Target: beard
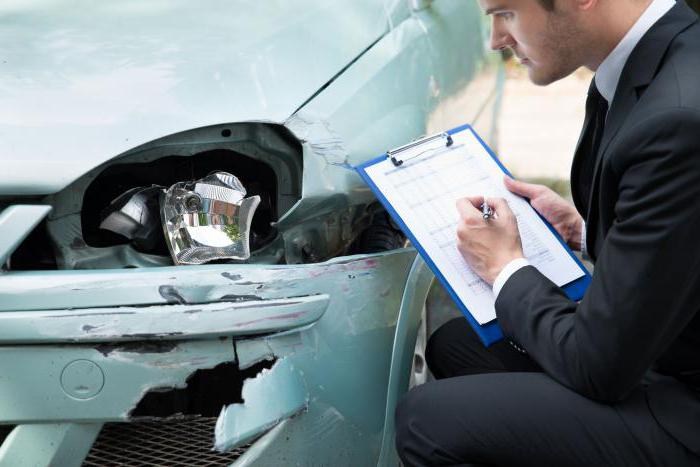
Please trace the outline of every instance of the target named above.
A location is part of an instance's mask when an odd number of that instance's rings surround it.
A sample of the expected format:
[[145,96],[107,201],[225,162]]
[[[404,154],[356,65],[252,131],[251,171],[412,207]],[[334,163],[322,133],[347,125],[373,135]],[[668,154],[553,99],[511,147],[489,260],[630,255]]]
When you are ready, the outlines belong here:
[[545,86],[568,76],[581,66],[585,61],[588,41],[584,32],[577,23],[575,18],[571,15],[555,10],[549,14],[545,29],[538,35],[538,45],[542,52],[541,59],[528,65],[528,74],[531,81],[536,85]]

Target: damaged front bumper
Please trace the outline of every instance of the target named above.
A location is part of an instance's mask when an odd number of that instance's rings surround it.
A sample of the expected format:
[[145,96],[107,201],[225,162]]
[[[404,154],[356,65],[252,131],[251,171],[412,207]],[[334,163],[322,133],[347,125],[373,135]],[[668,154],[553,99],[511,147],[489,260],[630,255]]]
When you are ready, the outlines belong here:
[[[187,31],[216,44],[191,54],[198,71],[176,87],[161,86],[152,107],[144,114],[140,97],[135,112],[120,112],[113,121],[92,88],[88,99],[103,125],[91,126],[63,119],[70,106],[59,100],[60,119],[40,130],[24,121],[7,129],[10,174],[0,185],[0,466],[209,465],[279,465],[395,466],[393,415],[398,397],[407,389],[419,323],[433,275],[412,249],[404,248],[401,235],[361,245],[365,233],[381,228],[375,197],[351,167],[420,135],[469,122],[483,134],[495,135],[493,112],[501,92],[493,67],[486,66],[479,6],[457,0],[444,0],[412,14],[406,2],[347,2],[340,8],[312,4],[292,10],[303,12],[304,22],[287,21],[292,15],[268,15],[279,45],[251,55],[247,36],[240,54],[211,53],[222,45],[218,34],[199,34],[196,28],[166,28],[189,45],[196,44]],[[175,183],[205,176],[213,170],[234,173],[261,202],[252,221],[251,257],[246,263],[173,267],[167,252],[142,250],[100,230],[101,212],[128,188]],[[229,8],[233,18],[264,32],[260,24]],[[201,67],[200,58],[221,57],[224,67]],[[229,32],[246,34],[247,28],[230,28],[217,12],[212,17]],[[320,56],[316,44],[336,37]],[[31,99],[21,108],[46,112]],[[202,77],[217,77],[214,86],[200,86]],[[62,76],[45,87],[73,83]],[[293,44],[308,44],[301,57]],[[386,21],[376,12],[393,11]],[[279,61],[267,61],[276,49]],[[107,79],[109,97],[115,81]],[[215,10],[194,8],[199,15]]]
[[[20,272],[5,275],[0,283],[0,312],[0,326],[0,359],[5,370],[0,385],[0,423],[14,427],[0,448],[0,465],[80,465],[84,458],[95,459],[90,450],[104,426],[209,418],[216,421],[209,449],[232,454],[229,460],[240,465],[283,465],[291,459],[303,459],[313,447],[314,461],[326,465],[374,465],[390,442],[392,404],[405,387],[413,347],[396,349],[397,333],[413,334],[432,276],[410,248],[387,253],[354,256],[318,264],[288,266],[210,265],[194,269],[171,267],[143,270]],[[61,309],[71,303],[85,304],[79,309]]]

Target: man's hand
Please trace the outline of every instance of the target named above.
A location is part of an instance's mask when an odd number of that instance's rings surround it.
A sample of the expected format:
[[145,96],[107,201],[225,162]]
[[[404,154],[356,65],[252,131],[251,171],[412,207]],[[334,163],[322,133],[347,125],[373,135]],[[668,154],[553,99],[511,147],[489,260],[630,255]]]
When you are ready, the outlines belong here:
[[507,176],[504,179],[507,190],[524,197],[529,198],[531,206],[551,224],[562,238],[572,249],[580,251],[583,220],[573,205],[568,202],[552,190],[543,185],[533,184],[517,181]]
[[505,200],[501,198],[487,198],[488,205],[494,212],[494,216],[485,221],[480,207],[484,200],[482,196],[462,198],[456,202],[460,217],[457,230],[458,248],[464,258],[477,275],[491,285],[504,267],[513,260],[524,257],[516,218]]

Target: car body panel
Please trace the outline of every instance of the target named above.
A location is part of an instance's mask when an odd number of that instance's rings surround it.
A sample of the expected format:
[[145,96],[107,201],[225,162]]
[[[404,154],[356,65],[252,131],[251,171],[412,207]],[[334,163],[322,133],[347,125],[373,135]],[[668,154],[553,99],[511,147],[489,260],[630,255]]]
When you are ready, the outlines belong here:
[[[285,425],[284,436],[288,441],[260,455],[265,459],[308,454],[310,445],[343,446],[344,460],[334,465],[369,465],[377,461],[384,435],[386,407],[398,309],[402,309],[404,289],[415,254],[411,248],[383,254],[346,258],[315,265],[271,267],[263,271],[252,265],[205,267],[213,273],[206,296],[199,295],[201,288],[191,287],[198,268],[159,268],[160,277],[186,300],[212,301],[221,294],[283,296],[321,294],[331,298],[327,311],[314,325],[258,338],[232,341],[230,337],[214,339],[169,341],[157,336],[141,336],[138,344],[128,342],[107,344],[2,346],[3,368],[7,375],[1,386],[0,409],[5,423],[25,424],[66,422],[93,423],[135,419],[130,413],[148,391],[184,387],[193,372],[237,360],[243,369],[266,359],[288,360],[294,369],[294,386],[271,384],[268,389],[279,401],[292,400],[273,413],[266,412],[247,421],[248,432],[269,428],[270,420],[285,419],[297,412],[300,391],[308,392],[309,406]],[[41,276],[36,273],[1,281],[5,292],[15,287],[25,288],[18,281],[31,282],[37,302],[51,302],[65,287],[56,287],[58,276],[72,284],[80,296],[95,303],[116,302],[119,296],[133,289],[146,302],[163,298],[157,284],[143,283],[138,270],[113,271],[109,283],[121,285],[104,297],[105,283],[95,278],[88,282],[91,272],[76,273],[72,271]],[[76,398],[77,385],[92,387],[82,378],[73,383],[60,377],[75,361],[89,361],[98,367],[104,379],[96,395],[83,399]],[[229,448],[245,440],[238,426],[225,421],[229,416],[224,416],[217,440],[218,447]],[[313,457],[329,463],[338,456],[337,449],[316,451]],[[256,414],[256,399],[250,399],[251,409]],[[90,323],[92,318],[87,312],[83,322]],[[8,437],[6,443],[11,450],[12,439]],[[365,449],[354,449],[359,442]],[[74,310],[79,316],[83,310]]]
[[[52,194],[40,200],[53,208],[46,224],[61,242],[59,270],[0,271],[0,320],[8,323],[0,337],[0,366],[6,376],[0,385],[0,423],[18,425],[0,447],[0,461],[14,459],[33,441],[39,466],[70,452],[78,466],[103,423],[138,421],[145,400],[188,389],[195,375],[233,365],[244,386],[220,407],[214,446],[229,451],[262,434],[234,465],[395,465],[393,412],[400,395],[406,391],[418,326],[434,275],[412,248],[347,256],[345,246],[353,239],[374,196],[351,167],[445,124],[455,122],[475,124],[486,137],[495,137],[493,116],[502,83],[502,66],[484,53],[485,34],[477,3],[452,0],[421,2],[416,12],[405,2],[307,2],[271,2],[281,12],[251,38],[232,30],[233,48],[185,33],[184,37],[203,50],[209,45],[248,66],[238,69],[220,58],[172,74],[179,84],[157,93],[148,112],[137,108],[90,128],[58,119],[40,140],[30,141],[31,126],[0,120],[0,131],[13,137],[0,145],[0,155],[27,142],[14,156],[11,176],[0,182],[0,195]],[[126,245],[91,249],[81,240],[81,204],[85,188],[110,164],[181,152],[184,158],[211,147],[223,147],[250,129],[256,119],[286,129],[299,143],[303,164],[301,197],[274,222],[281,239],[269,249],[283,251],[276,264],[221,264],[176,267],[136,253]],[[140,24],[154,24],[158,7],[128,2]],[[175,119],[165,118],[167,99],[181,98],[193,112],[175,113]],[[303,259],[304,245],[314,245],[322,261]],[[148,49],[136,54],[146,68],[157,62]],[[254,18],[265,7],[238,1],[236,14],[250,6]],[[206,75],[220,66],[229,72],[221,83]],[[18,229],[5,250],[10,252],[30,227]],[[61,154],[55,165],[45,164],[52,146]],[[61,102],[67,81],[50,91]],[[274,62],[268,82],[258,73]],[[222,24],[210,10],[201,20]],[[175,1],[180,13],[195,9]],[[288,310],[278,315],[271,305],[280,304]],[[262,365],[266,368],[253,375],[243,373]],[[285,17],[301,18],[283,27]],[[224,129],[233,129],[233,137],[222,137]],[[56,326],[41,324],[52,320],[64,323]],[[183,30],[189,21],[176,17]],[[35,85],[24,83],[25,96]],[[261,141],[271,140],[261,128]]]
[[283,121],[341,70],[408,13],[404,2],[363,0],[350,2],[302,0],[298,1],[211,1],[204,5],[183,0],[164,2],[130,1],[98,3],[83,0],[43,1],[9,2],[0,6],[0,19],[5,25],[1,34],[4,51],[0,81],[0,151],[0,156],[11,176],[0,181],[0,194],[45,194],[55,192],[90,168],[138,145],[186,129],[239,120]]
[[[355,166],[392,148],[425,134],[428,129],[426,115],[431,115],[442,103],[463,91],[483,67],[486,59],[481,24],[481,15],[477,3],[457,0],[434,1],[430,8],[419,11],[395,27],[349,69],[303,109],[322,117],[344,142],[349,164]],[[497,89],[497,83],[492,77],[488,93],[472,95],[472,101],[483,103],[487,101],[491,92]],[[466,120],[461,123],[473,123],[477,115],[460,112],[458,117]],[[490,73],[494,74],[499,67],[490,67]],[[472,30],[477,34],[465,34]],[[362,118],[369,115],[373,118]]]
[[[227,301],[225,297],[219,302],[191,304],[185,302],[162,305],[150,305],[91,308],[60,310],[14,312],[0,314],[0,345],[13,344],[36,344],[116,342],[137,341],[145,338],[167,340],[197,339],[230,336],[243,336],[286,331],[315,323],[324,315],[329,303],[329,296],[320,294],[311,296],[290,297],[279,299],[263,299],[252,294],[247,301],[245,296],[234,296],[240,301]],[[161,294],[177,299],[182,299],[174,286],[160,287]]]

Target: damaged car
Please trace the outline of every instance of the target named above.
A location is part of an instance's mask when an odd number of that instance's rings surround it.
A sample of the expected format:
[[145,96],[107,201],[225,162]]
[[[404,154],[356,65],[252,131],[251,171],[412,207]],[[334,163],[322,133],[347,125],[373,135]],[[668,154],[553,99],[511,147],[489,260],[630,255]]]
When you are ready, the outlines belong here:
[[399,465],[394,448],[393,414],[398,397],[427,376],[421,352],[426,337],[453,308],[431,273],[355,171],[356,165],[427,133],[469,123],[494,145],[503,75],[500,56],[485,54],[487,34],[477,3],[462,0],[252,1],[97,2],[36,0],[0,4],[3,42],[0,81],[0,158],[0,466],[261,465],[344,466]]

